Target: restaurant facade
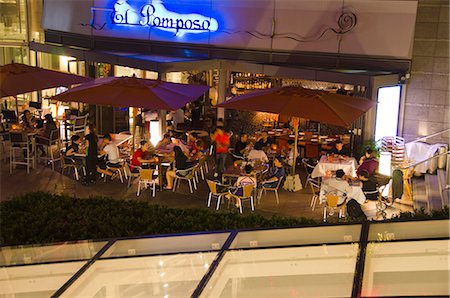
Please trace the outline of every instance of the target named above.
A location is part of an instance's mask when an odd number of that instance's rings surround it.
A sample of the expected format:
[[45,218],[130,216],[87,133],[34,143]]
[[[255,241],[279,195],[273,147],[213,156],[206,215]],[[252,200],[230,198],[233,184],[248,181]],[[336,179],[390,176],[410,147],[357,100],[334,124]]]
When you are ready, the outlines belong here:
[[[299,84],[307,88],[335,90],[342,88],[351,94],[368,98],[380,103],[351,127],[348,131],[361,140],[372,139],[389,132],[412,139],[445,129],[448,124],[448,84],[434,84],[434,75],[441,81],[446,78],[441,66],[446,54],[442,49],[424,53],[423,43],[434,39],[442,41],[442,35],[428,38],[421,28],[430,24],[429,14],[438,14],[436,25],[448,24],[448,17],[442,16],[442,11],[448,10],[443,1],[264,1],[216,1],[212,0],[190,1],[160,1],[116,0],[74,1],[44,0],[42,8],[34,2],[34,8],[27,1],[28,14],[26,18],[27,30],[22,61],[44,67],[55,68],[93,77],[133,75],[140,77],[185,82],[195,75],[203,73],[202,80],[213,88],[203,101],[221,102],[232,96],[255,89]],[[125,129],[129,114],[127,110],[102,107],[95,111],[97,119],[106,118],[100,123],[116,123],[112,126],[100,130],[116,130]],[[425,79],[419,63],[413,62],[428,60],[425,55],[434,55],[433,59],[441,59],[439,72],[424,73],[429,78]],[[41,13],[43,18],[41,31],[34,26]],[[431,103],[430,95],[438,93],[442,101]],[[420,115],[420,121],[413,121],[420,108],[428,111]],[[424,80],[430,84],[427,95],[423,97]],[[223,111],[218,110],[217,117],[227,118]]]

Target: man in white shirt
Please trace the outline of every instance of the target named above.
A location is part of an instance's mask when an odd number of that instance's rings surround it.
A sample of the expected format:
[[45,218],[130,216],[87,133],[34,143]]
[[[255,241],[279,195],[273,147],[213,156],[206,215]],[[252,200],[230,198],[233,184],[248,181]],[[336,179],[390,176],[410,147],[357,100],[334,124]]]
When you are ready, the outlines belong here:
[[336,176],[337,177],[324,180],[322,184],[321,191],[323,194],[330,193],[334,193],[339,196],[338,202],[338,206],[344,203],[347,198],[347,197],[352,191],[352,189],[348,182],[345,179],[345,175],[344,170],[340,169],[336,171]]
[[262,144],[258,142],[257,142],[247,156],[248,160],[255,161],[260,161],[264,163],[266,163],[269,161],[267,156],[265,152],[262,149]]
[[111,142],[111,136],[110,134],[106,134],[103,141],[103,148],[102,148],[100,153],[103,155],[107,155],[107,160],[106,164],[108,167],[119,168],[121,167],[120,162],[120,158],[118,146]]

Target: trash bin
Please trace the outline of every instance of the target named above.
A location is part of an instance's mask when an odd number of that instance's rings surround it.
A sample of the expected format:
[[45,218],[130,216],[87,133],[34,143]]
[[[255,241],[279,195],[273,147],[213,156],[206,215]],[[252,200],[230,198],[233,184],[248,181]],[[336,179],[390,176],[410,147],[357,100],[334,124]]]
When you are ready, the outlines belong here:
[[[447,159],[447,155],[442,155],[438,157],[438,163],[437,167],[440,169],[444,169],[446,166]],[[440,146],[438,150],[438,154],[441,154],[447,151],[447,146]]]

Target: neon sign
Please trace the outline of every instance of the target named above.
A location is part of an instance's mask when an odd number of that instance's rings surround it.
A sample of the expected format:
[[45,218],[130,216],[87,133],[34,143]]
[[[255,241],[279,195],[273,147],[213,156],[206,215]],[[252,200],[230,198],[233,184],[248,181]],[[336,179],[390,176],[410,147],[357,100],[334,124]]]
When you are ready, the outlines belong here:
[[189,14],[183,14],[174,12],[167,10],[161,3],[156,3],[146,4],[139,8],[132,7],[126,0],[117,0],[114,5],[111,17],[113,24],[118,25],[150,26],[151,27],[166,31],[173,32],[175,36],[181,36],[186,33],[201,33],[218,31],[218,23],[216,19],[193,13]]

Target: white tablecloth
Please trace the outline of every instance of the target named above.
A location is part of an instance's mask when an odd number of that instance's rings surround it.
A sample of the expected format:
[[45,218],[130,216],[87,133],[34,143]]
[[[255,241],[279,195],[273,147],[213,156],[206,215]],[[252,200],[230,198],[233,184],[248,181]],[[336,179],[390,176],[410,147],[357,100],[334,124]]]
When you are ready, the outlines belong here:
[[[359,204],[363,204],[366,200],[366,198],[363,191],[361,186],[350,186],[351,191],[347,193],[347,202],[351,199],[355,199]],[[327,181],[329,179],[324,179],[322,183],[319,195],[319,199],[321,203],[325,202],[326,200],[326,194],[330,192],[336,191],[337,190],[333,188],[328,186]],[[343,197],[339,199],[338,204],[342,204],[345,197]],[[330,178],[333,179],[335,178]]]
[[[413,143],[409,143],[405,144],[406,151],[407,157],[412,163],[416,163],[427,159],[433,156],[436,152],[441,146],[447,147],[447,144],[431,144],[420,142],[415,142]],[[415,173],[426,173],[430,166],[430,162],[427,162],[420,164],[415,167]]]
[[340,169],[344,170],[345,174],[352,177],[356,177],[356,172],[357,164],[355,158],[348,158],[345,160],[333,159],[332,163],[328,160],[327,156],[322,156],[319,162],[316,166],[311,174],[312,178],[322,177],[326,176],[327,171],[335,171]]

